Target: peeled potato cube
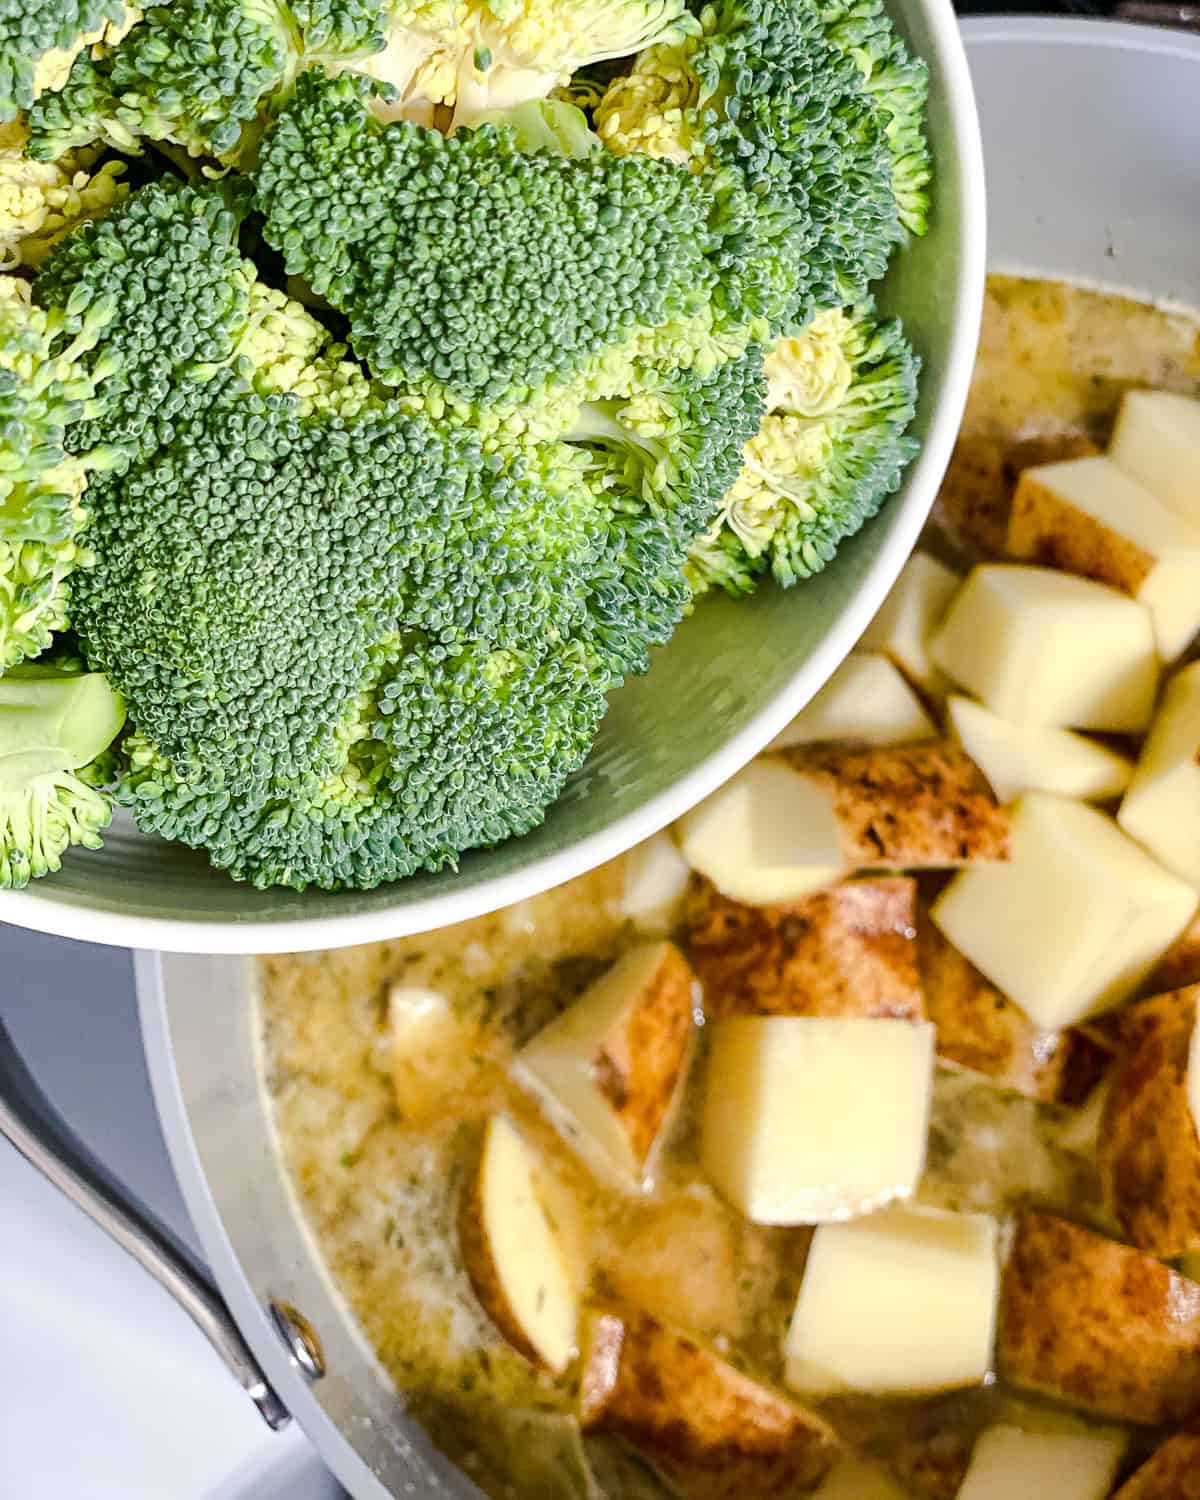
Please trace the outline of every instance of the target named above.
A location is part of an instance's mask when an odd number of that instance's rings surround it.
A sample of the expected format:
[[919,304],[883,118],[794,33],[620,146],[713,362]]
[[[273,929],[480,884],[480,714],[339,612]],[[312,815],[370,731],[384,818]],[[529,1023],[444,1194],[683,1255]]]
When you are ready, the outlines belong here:
[[470,1059],[479,1047],[479,1028],[458,1014],[447,997],[440,992],[420,986],[396,984],[391,987],[388,999],[392,1079],[398,1108],[404,1121],[413,1126],[442,1115],[471,1072]]
[[1200,1402],[1200,1287],[1144,1253],[1053,1215],[1033,1211],[1022,1218],[1002,1274],[997,1359],[999,1374],[1011,1384],[1098,1416],[1153,1426],[1187,1420]]
[[626,856],[621,904],[623,913],[638,930],[649,935],[664,934],[670,930],[688,886],[691,871],[669,834],[663,833],[654,836],[635,848]]
[[767,904],[795,899],[838,879],[843,863],[840,831],[828,795],[776,759],[754,761],[706,801],[683,818],[678,827],[680,849],[687,863],[733,900]]
[[703,991],[705,1016],[750,1015],[858,1016],[918,1020],[924,1015],[916,952],[916,883],[905,876],[849,880],[796,901],[768,906],[752,906],[733,902],[705,882],[694,891],[686,907],[686,946]]
[[682,1500],[784,1500],[810,1491],[828,1471],[838,1453],[838,1440],[828,1424],[782,1394],[740,1372],[698,1341],[641,1311],[623,1307],[604,1310],[591,1320],[584,1351],[579,1416],[585,1431],[601,1429],[623,1436],[664,1475]]
[[882,1465],[852,1458],[838,1462],[818,1490],[814,1492],[813,1500],[910,1500],[910,1496]]
[[1200,402],[1177,394],[1158,391],[1130,391],[1125,394],[1111,442],[1109,456],[1130,477],[1156,494],[1164,503],[1181,515],[1200,521]]
[[1103,801],[1119,797],[1128,786],[1134,766],[1127,757],[1067,729],[1031,723],[1014,723],[1000,718],[982,705],[960,695],[952,695],[947,706],[950,722],[961,746],[987,779],[1000,802],[1007,803],[1025,791],[1043,791],[1083,800]]
[[1200,1435],[1179,1433],[1167,1440],[1114,1495],[1113,1500],[1200,1500]]
[[673,943],[644,944],[625,955],[560,1016],[541,1031],[516,1055],[515,1075],[548,1102],[552,1119],[582,1151],[627,1179],[639,1179],[673,1103],[687,1058],[697,997],[690,968]]
[[1151,619],[1143,605],[1101,584],[1042,568],[996,564],[975,568],[955,598],[930,646],[930,654],[946,673],[998,715],[1008,720],[1087,729],[1136,732],[1145,728],[1152,714],[1159,664]]
[[777,1225],[811,1224],[862,1213],[913,1193],[924,1165],[932,1084],[934,1033],[930,1025],[882,1019],[736,1016],[713,1024],[703,1110],[701,1160],[705,1172],[729,1202],[753,1223]]
[[1099,1431],[1090,1433],[1030,1432],[1013,1426],[999,1425],[986,1429],[977,1440],[969,1469],[956,1500],[1020,1500],[1025,1497],[1053,1496],[1053,1500],[1106,1500],[1128,1443],[1123,1433]]
[[1098,1141],[1098,1163],[1106,1198],[1126,1235],[1142,1249],[1169,1260],[1200,1249],[1200,1024],[1200,984],[1139,1003],[1122,1015],[1122,1046],[1101,1120]]
[[1041,1028],[1057,1031],[1125,1000],[1184,928],[1196,909],[1197,893],[1150,858],[1105,815],[1086,804],[1032,792],[1014,805],[1011,827],[1011,859],[1007,864],[979,865],[957,876],[934,904],[930,916],[950,942]]
[[574,1355],[580,1299],[569,1259],[541,1184],[536,1156],[507,1117],[497,1115],[488,1120],[478,1167],[462,1198],[459,1216],[459,1243],[464,1265],[479,1301],[504,1338],[524,1356],[560,1374]]
[[893,1208],[849,1223],[822,1225],[814,1235],[793,1319],[785,1343],[786,1383],[796,1391],[824,1395],[843,1393],[894,1395],[928,1394],[981,1384],[990,1372],[998,1275],[995,1222],[988,1217],[906,1206]]
[[946,685],[945,679],[928,654],[928,641],[941,620],[961,581],[957,574],[927,554],[917,552],[909,559],[884,603],[859,641],[858,650],[882,653],[895,662],[909,679],[934,696],[939,696]]
[[774,741],[771,749],[818,742],[847,741],[877,745],[897,744],[934,737],[937,732],[914,692],[888,657],[875,653],[849,655],[828,683]]
[[1200,626],[1200,516],[1194,522],[1180,516],[1106,457],[1087,457],[1025,470],[1018,484],[1009,525],[1008,552],[1012,557],[1078,574],[1113,587],[1142,603],[1150,612],[1161,658],[1172,661],[1184,650]]
[[1170,869],[1193,884],[1200,887],[1200,661],[1177,674],[1168,682],[1163,700],[1118,813],[1119,824]]
[[828,798],[840,831],[843,863],[849,869],[939,869],[1007,859],[1008,819],[979,771],[959,747],[945,740],[884,747],[832,746],[795,747],[781,753],[785,763]]
[[923,918],[919,924],[917,945],[921,986],[927,1015],[936,1030],[938,1057],[1040,1101],[1076,1106],[1084,1102],[1104,1074],[1111,1059],[1111,1049],[1080,1030],[1050,1031],[1038,1026],[946,940],[933,923]]

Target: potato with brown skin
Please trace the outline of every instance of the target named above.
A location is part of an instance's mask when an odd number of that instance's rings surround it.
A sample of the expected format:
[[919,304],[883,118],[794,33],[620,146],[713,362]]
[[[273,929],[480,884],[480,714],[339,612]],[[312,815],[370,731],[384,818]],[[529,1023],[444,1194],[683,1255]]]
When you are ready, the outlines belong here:
[[748,906],[726,898],[706,881],[693,886],[686,905],[684,942],[703,991],[705,1014],[713,1018],[734,1015],[772,1015],[924,1019],[915,952],[916,886],[912,879],[896,877],[848,881],[794,901],[771,906]]
[[1020,473],[1027,467],[1098,454],[1100,450],[1088,437],[1074,432],[1013,440],[1007,435],[961,436],[956,445],[934,509],[934,519],[950,542],[976,560],[1002,560],[1007,554],[1008,522]]
[[1180,1433],[1167,1440],[1155,1453],[1114,1495],[1113,1500],[1200,1500],[1200,1435]]
[[1200,1286],[1137,1250],[1047,1213],[1029,1212],[1022,1218],[1001,1277],[997,1366],[1000,1377],[1014,1385],[1100,1416],[1149,1426],[1183,1422],[1200,1408]]
[[1113,1050],[1098,1037],[1074,1027],[1058,1032],[1039,1028],[942,935],[923,910],[918,921],[917,955],[926,1014],[936,1027],[938,1057],[989,1078],[995,1083],[1042,1102],[1078,1106],[1085,1101],[1110,1064]]
[[639,946],[627,953],[565,1011],[541,1031],[516,1055],[514,1075],[549,1101],[553,1111],[565,1116],[569,1136],[627,1177],[639,1178],[672,1106],[689,1053],[696,994],[695,977],[679,949],[670,942]]
[[1200,982],[1200,915],[1198,915],[1164,955],[1149,976],[1144,987],[1145,993],[1153,995],[1182,988]]
[[916,870],[961,867],[980,861],[1006,860],[1008,853],[1008,821],[983,775],[960,747],[947,739],[887,747],[801,746],[780,752],[782,760],[826,792],[839,827],[846,870],[887,868]]
[[686,1500],[785,1500],[816,1487],[839,1454],[838,1438],[827,1422],[782,1394],[740,1372],[691,1337],[632,1307],[614,1306],[595,1313],[585,1335],[579,1417],[585,1432],[601,1428],[629,1441]]
[[1098,1164],[1105,1196],[1126,1235],[1141,1248],[1160,1258],[1171,1259],[1200,1248],[1200,1136],[1190,1103],[1188,1085],[1192,1041],[1200,1005],[1200,984],[1143,1001],[1124,1013],[1121,1030],[1122,1048],[1102,1115],[1098,1141]]

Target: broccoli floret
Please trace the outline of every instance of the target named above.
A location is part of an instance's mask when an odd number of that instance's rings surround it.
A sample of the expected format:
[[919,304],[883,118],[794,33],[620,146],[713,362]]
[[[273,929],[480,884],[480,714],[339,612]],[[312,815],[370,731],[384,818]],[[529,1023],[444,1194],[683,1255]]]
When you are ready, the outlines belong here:
[[758,201],[781,200],[793,209],[799,226],[794,246],[798,288],[780,328],[802,325],[815,309],[857,301],[884,271],[901,230],[886,128],[891,117],[868,92],[856,60],[829,42],[816,0],[717,0],[700,11],[702,34],[644,52],[629,75],[613,81],[596,113],[597,130],[610,149],[620,155],[648,153],[700,172],[722,167],[737,173]]
[[768,569],[784,587],[819,571],[832,559],[840,542],[857,531],[899,485],[905,467],[919,446],[906,432],[914,414],[919,363],[896,322],[876,323],[869,307],[820,313],[800,336],[784,338],[766,360],[768,412],[756,437],[746,447],[740,476],[724,500],[719,519],[693,551],[688,571],[697,592],[716,585],[735,595],[750,592],[759,574]]
[[62,88],[75,58],[88,47],[123,33],[138,17],[137,11],[118,0],[0,0],[0,122],[14,119],[21,110],[28,110],[39,96]]
[[821,13],[826,35],[832,44],[852,59],[861,72],[866,89],[885,118],[885,130],[892,162],[892,180],[901,222],[908,232],[919,237],[927,230],[932,163],[923,123],[928,94],[928,70],[923,60],[910,56],[902,41],[895,34],[881,0],[827,0]]
[[27,283],[16,277],[0,276],[0,670],[40,653],[67,622],[65,584],[70,574],[90,558],[78,536],[85,517],[82,499],[90,475],[121,460],[119,450],[93,446],[67,453],[67,429],[86,423],[103,410],[99,391],[111,374],[111,361],[89,357],[112,315],[111,304],[99,303],[83,316],[32,307]]
[[112,801],[103,789],[115,763],[108,751],[124,724],[124,706],[102,675],[84,674],[68,663],[54,661],[15,668],[0,678],[0,889],[23,888],[30,880],[59,870],[64,852],[73,844],[96,849],[111,819]]
[[762,356],[756,348],[704,372],[626,361],[611,405],[571,407],[579,426],[540,440],[431,415],[367,379],[305,309],[261,285],[235,245],[244,200],[225,184],[198,187],[158,182],[55,249],[37,282],[39,294],[81,316],[99,301],[116,308],[103,353],[113,372],[109,419],[124,436],[123,463],[92,479],[86,537],[95,562],[70,578],[70,617],[91,666],[107,673],[130,707],[118,792],[141,827],[206,848],[219,866],[261,884],[369,885],[452,862],[462,850],[532,828],[587,753],[611,688],[669,636],[690,601],[682,576],[688,550],[711,517],[763,410]]
[[80,221],[101,217],[129,194],[128,185],[122,180],[127,170],[124,162],[107,162],[92,172],[93,161],[86,154],[70,155],[56,162],[39,162],[29,159],[19,147],[0,148],[0,271],[9,271],[19,266],[38,267],[50,249]]
[[[446,405],[469,412],[529,412],[564,387],[567,403],[588,397],[637,359],[681,358],[681,343],[691,342],[691,360],[714,365],[761,332],[788,292],[789,220],[760,213],[737,184],[718,174],[700,181],[665,163],[588,151],[568,159],[553,148],[522,152],[521,130],[490,124],[449,137],[406,123],[382,126],[370,115],[371,84],[355,74],[332,79],[314,72],[300,78],[293,98],[264,138],[254,183],[267,241],[282,252],[288,269],[349,318],[351,342],[381,380],[422,399],[433,413]],[[565,132],[572,149],[579,150],[578,124]],[[574,118],[571,105],[543,106]]]

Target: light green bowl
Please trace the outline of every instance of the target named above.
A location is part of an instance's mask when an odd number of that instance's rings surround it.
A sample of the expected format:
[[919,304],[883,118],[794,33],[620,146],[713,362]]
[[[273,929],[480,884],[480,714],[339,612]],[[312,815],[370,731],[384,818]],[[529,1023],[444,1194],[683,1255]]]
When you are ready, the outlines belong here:
[[916,429],[924,445],[900,492],[824,573],[786,593],[767,586],[748,602],[707,601],[657,656],[649,674],[617,691],[592,755],[537,831],[492,850],[467,854],[458,872],[418,877],[368,893],[257,891],[211,869],[202,855],[140,834],[120,813],[102,851],[70,853],[60,874],[0,898],[0,920],[65,936],[123,946],[206,953],[300,951],[396,937],[466,919],[546,890],[615,856],[672,821],[726,780],[767,743],[822,685],[868,623],[916,542],[949,458],[966,397],[980,322],[985,264],[985,223],[982,155],[974,99],[950,0],[906,0],[893,6],[898,22],[931,73],[930,133],[935,160],[935,211],[929,235],[900,254],[879,298],[885,311],[899,315],[925,363]]

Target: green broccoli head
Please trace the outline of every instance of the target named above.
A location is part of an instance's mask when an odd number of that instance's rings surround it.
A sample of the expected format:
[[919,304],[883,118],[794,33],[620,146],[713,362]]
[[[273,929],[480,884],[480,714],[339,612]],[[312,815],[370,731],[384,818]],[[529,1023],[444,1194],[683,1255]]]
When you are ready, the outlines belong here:
[[668,638],[690,601],[683,574],[688,549],[713,515],[763,410],[762,354],[755,348],[709,368],[674,369],[647,356],[622,363],[617,396],[570,406],[574,426],[537,438],[430,412],[366,378],[307,310],[261,285],[236,248],[240,203],[225,184],[192,187],[156,182],[51,253],[37,290],[79,318],[99,304],[112,314],[102,356],[112,369],[108,419],[126,436],[121,463],[91,479],[86,539],[94,560],[69,579],[70,618],[91,666],[106,673],[130,706],[119,791],[141,827],[205,847],[218,865],[260,883],[368,885],[453,861],[462,850],[531,828],[588,752],[610,689]]
[[560,396],[569,404],[611,387],[638,359],[707,360],[710,367],[762,333],[792,288],[787,281],[789,218],[761,213],[736,182],[717,175],[701,181],[665,163],[588,150],[571,105],[548,106],[575,126],[532,135],[520,114],[514,127],[492,123],[447,137],[408,123],[379,124],[370,114],[371,85],[356,74],[330,78],[314,71],[299,79],[294,96],[264,138],[254,184],[266,239],[283,253],[288,272],[300,276],[349,319],[351,341],[381,380],[423,401],[432,412],[446,405],[478,420],[516,418]]
[[28,110],[38,97],[61,88],[75,58],[91,44],[102,42],[107,36],[120,33],[136,14],[120,0],[0,0],[0,121],[11,121],[23,110]]
[[789,206],[798,225],[793,244],[798,285],[786,316],[776,326],[802,325],[815,309],[858,300],[886,269],[891,249],[900,237],[900,220],[887,130],[891,117],[866,87],[857,59],[831,41],[816,0],[715,0],[700,11],[701,34],[645,51],[630,73],[613,80],[596,112],[597,130],[610,149],[621,155],[648,154],[703,172],[721,167],[738,175],[755,198]]
[[841,541],[856,532],[897,487],[918,446],[906,433],[914,415],[919,364],[896,322],[877,323],[866,307],[820,313],[801,335],[782,339],[766,360],[768,410],[758,433],[746,447],[741,474],[726,496],[716,523],[693,550],[688,571],[698,592],[716,585],[735,595],[748,592],[765,569],[786,587],[820,570],[832,559]]
[[108,751],[124,725],[124,705],[102,675],[84,673],[78,663],[53,661],[14,668],[0,679],[0,889],[23,888],[30,880],[57,871],[69,846],[100,847],[102,832],[111,820],[112,802],[103,789],[114,762]]

